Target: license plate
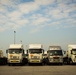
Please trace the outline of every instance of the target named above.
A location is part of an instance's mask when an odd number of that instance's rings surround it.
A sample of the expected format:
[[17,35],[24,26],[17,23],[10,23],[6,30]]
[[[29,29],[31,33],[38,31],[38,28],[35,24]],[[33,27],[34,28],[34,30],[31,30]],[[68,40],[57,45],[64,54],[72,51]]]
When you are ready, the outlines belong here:
[[60,60],[55,60],[53,61],[58,62]]
[[34,60],[33,62],[40,62],[38,60]]
[[14,62],[18,62],[15,60],[11,61]]

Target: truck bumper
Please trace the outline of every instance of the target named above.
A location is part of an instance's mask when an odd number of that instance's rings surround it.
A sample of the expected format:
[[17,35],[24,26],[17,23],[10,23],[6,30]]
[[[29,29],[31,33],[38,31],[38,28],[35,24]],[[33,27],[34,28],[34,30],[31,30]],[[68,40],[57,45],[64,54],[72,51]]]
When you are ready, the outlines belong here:
[[51,62],[51,61],[48,63],[64,63],[62,62]]
[[22,63],[21,60],[8,60],[8,63]]
[[49,63],[62,63],[63,65],[63,60],[51,60],[53,61],[49,61]]
[[42,61],[40,60],[30,60],[27,62],[32,63],[42,63]]

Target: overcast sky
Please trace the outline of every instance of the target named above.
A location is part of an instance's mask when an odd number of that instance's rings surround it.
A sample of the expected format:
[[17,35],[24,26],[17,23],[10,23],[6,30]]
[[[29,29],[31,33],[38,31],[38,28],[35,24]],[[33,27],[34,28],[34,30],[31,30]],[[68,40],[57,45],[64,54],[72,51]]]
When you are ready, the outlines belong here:
[[22,43],[20,42],[21,40],[24,45],[26,50],[26,45],[27,45],[31,43],[39,43],[43,44],[44,49],[48,50],[49,45],[59,45],[63,48],[62,49],[66,50],[67,49],[67,45],[70,44],[76,44],[76,0],[0,0],[0,49],[3,49],[4,51],[8,48],[10,44],[14,43],[14,31],[16,31],[16,43]]

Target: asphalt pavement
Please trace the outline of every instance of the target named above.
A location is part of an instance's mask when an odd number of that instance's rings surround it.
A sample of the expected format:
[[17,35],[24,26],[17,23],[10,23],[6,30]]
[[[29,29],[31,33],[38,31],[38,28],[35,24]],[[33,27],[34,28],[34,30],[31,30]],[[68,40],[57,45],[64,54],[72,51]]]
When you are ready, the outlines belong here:
[[0,75],[76,75],[76,65],[61,65],[63,66],[59,65],[50,65],[46,66],[48,65],[44,66],[36,66],[38,65],[32,66],[33,65],[29,66],[11,66],[5,65],[1,65],[0,68]]

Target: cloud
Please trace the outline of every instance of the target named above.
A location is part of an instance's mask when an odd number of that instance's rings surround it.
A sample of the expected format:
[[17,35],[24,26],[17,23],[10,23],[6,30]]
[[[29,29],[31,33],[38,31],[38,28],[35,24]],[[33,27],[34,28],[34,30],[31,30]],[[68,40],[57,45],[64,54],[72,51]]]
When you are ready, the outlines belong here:
[[69,28],[76,27],[76,19],[72,18],[67,18],[69,19],[64,19],[52,22],[47,26],[54,27],[54,29],[60,29]]
[[51,19],[49,19],[45,17],[40,17],[35,20],[33,20],[32,25],[37,26],[42,25],[49,21]]
[[[76,19],[72,18],[70,18],[66,20],[65,23],[67,25],[64,25],[64,28],[69,28],[76,27]],[[64,21],[63,20],[63,22],[64,22]]]
[[20,11],[23,13],[27,13],[26,14],[39,9],[39,6],[33,2],[32,2],[25,4],[26,3],[22,4],[21,4],[18,6]]
[[10,5],[12,3],[11,0],[0,0],[0,3],[4,5]]
[[23,3],[19,4],[18,8],[19,6],[19,10],[23,13],[27,13],[26,14],[31,12],[34,11],[35,11],[41,8],[39,7],[42,5],[47,5],[54,2],[56,0],[48,0],[50,1],[44,0],[36,0],[33,2],[24,3],[22,4]]
[[23,14],[18,11],[14,11],[9,14],[8,15],[8,16],[13,18],[14,17],[19,17]]
[[42,29],[47,25],[39,25],[41,26],[32,27],[31,31],[29,32],[33,34],[34,33],[36,33],[42,31]]
[[54,3],[56,0],[35,0],[35,3],[39,5],[46,5]]
[[12,29],[19,29],[27,25],[28,28],[28,26],[31,27],[32,25],[32,29],[29,31],[33,33],[34,32],[41,31],[39,30],[46,28],[49,24],[51,28],[51,26],[55,26],[61,28],[74,27],[76,23],[75,20],[76,22],[76,4],[74,0],[73,1],[71,0],[65,0],[67,1],[61,0],[47,0],[49,1],[45,0],[28,0],[30,1],[24,0],[26,1],[20,0],[0,0],[0,32],[3,31],[9,30]]

